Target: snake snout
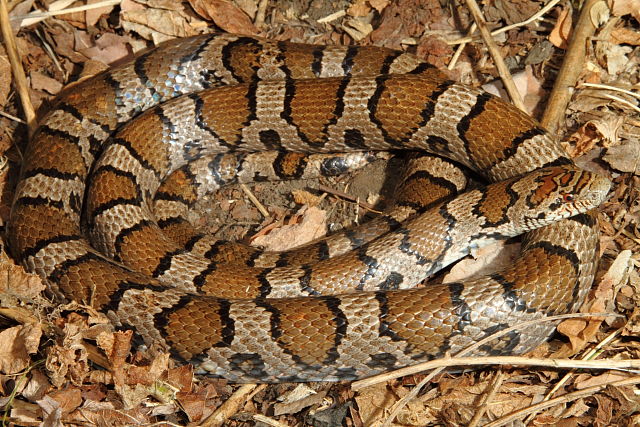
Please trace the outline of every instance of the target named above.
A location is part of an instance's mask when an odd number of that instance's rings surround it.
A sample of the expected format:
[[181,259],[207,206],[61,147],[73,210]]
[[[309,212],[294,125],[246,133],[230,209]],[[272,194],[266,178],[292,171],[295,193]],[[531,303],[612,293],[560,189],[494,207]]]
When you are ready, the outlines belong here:
[[586,198],[592,203],[594,208],[598,206],[608,199],[609,194],[612,184],[612,182],[607,178],[601,175],[593,173],[592,176],[592,181],[588,189],[588,193]]

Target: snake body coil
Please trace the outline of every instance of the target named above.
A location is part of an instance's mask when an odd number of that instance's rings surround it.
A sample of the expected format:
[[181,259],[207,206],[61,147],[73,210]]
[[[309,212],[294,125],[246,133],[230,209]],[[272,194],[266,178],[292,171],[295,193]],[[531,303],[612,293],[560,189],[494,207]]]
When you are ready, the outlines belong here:
[[[593,213],[581,214],[528,233],[521,256],[509,269],[473,280],[406,290],[469,249],[464,246],[473,238],[488,241],[498,234],[511,235],[599,205],[608,190],[608,181],[575,168],[557,143],[527,115],[488,94],[451,82],[411,55],[378,48],[297,45],[229,35],[205,35],[168,43],[128,63],[75,85],[59,97],[56,107],[44,119],[26,151],[10,221],[9,236],[12,250],[25,267],[44,278],[58,297],[91,304],[108,315],[118,327],[133,328],[142,340],[170,351],[177,360],[195,363],[200,370],[236,381],[264,382],[354,379],[455,352],[492,333],[521,321],[574,311],[581,305],[595,273],[597,237]],[[315,246],[313,260],[293,262],[291,257],[252,253],[241,265],[224,245],[210,247],[207,261],[164,239],[147,206],[165,178],[196,158],[227,152],[273,150],[305,153],[389,149],[425,150],[460,162],[492,181],[503,181],[441,205],[433,212],[394,226],[392,232],[354,244],[351,252],[326,244]],[[475,354],[521,353],[544,341],[554,326],[544,323],[508,334]],[[276,170],[292,169],[292,158],[277,158]],[[328,292],[344,292],[370,290],[341,296],[316,296]],[[93,246],[81,232],[84,222],[94,238]],[[535,170],[523,179],[507,179]],[[144,110],[135,122],[121,126]]]

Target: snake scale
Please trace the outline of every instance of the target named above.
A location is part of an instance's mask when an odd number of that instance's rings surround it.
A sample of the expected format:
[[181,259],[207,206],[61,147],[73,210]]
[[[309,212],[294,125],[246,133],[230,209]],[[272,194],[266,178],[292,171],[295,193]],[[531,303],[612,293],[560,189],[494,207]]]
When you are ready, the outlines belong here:
[[[90,304],[107,314],[117,327],[132,330],[144,344],[170,352],[177,361],[193,363],[201,373],[223,376],[235,382],[328,381],[355,379],[451,353],[518,322],[576,310],[583,301],[595,273],[598,234],[592,209],[604,200],[610,181],[574,167],[556,141],[530,117],[487,93],[447,80],[439,72],[410,54],[374,47],[300,45],[241,36],[212,34],[171,41],[134,59],[75,85],[62,93],[26,149],[8,230],[11,249],[23,266],[45,279],[55,297]],[[237,245],[212,243],[204,259],[165,239],[148,206],[163,180],[191,162],[225,153],[276,150],[274,170],[296,175],[303,157],[286,153],[321,153],[402,149],[436,153],[466,166],[495,184],[474,190],[401,223],[387,214],[388,231],[348,241],[348,251],[329,240],[301,250],[312,259],[248,251],[245,259]],[[526,235],[522,253],[509,269],[466,281],[408,289],[469,250],[476,240],[487,242],[542,226]],[[555,327],[545,322],[507,334],[474,354],[523,353],[545,340]]]

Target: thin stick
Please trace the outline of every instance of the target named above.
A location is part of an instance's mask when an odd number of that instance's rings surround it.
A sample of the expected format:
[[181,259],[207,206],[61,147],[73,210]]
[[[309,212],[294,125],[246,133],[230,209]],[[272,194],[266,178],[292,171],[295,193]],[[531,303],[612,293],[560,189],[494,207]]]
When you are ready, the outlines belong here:
[[570,42],[564,58],[564,61],[558,74],[541,121],[542,126],[546,128],[552,133],[556,133],[560,120],[564,117],[567,106],[570,100],[576,83],[581,72],[582,72],[587,50],[587,40],[594,35],[596,28],[592,23],[591,14],[591,10],[596,3],[601,0],[586,0],[583,6],[576,24],[573,30]]
[[2,116],[14,121],[15,121],[21,124],[26,124],[26,121],[10,114],[3,111],[0,111],[0,116]]
[[535,411],[540,411],[549,408],[558,404],[570,402],[580,398],[592,395],[601,391],[608,387],[619,387],[640,384],[640,376],[636,376],[628,379],[621,380],[605,383],[595,386],[590,387],[574,392],[543,402],[525,408],[512,413],[495,421],[485,425],[485,427],[499,427],[521,419],[529,413]]
[[255,421],[259,421],[269,426],[276,427],[289,427],[289,425],[284,423],[282,423],[269,417],[259,414],[253,414],[252,417]]
[[492,37],[479,7],[475,0],[465,0],[468,8],[472,14],[484,41],[493,60],[507,92],[512,100],[513,104],[521,110],[526,111],[524,103],[520,94],[517,89],[508,69],[500,53],[497,45]]
[[[414,399],[423,387],[445,367],[458,366],[466,366],[511,365],[544,367],[556,369],[577,369],[614,370],[636,373],[640,373],[640,359],[630,359],[614,361],[608,360],[585,361],[569,359],[557,359],[531,358],[516,356],[494,356],[490,357],[457,357],[440,359],[420,364],[425,370],[438,368],[417,384],[411,391],[395,404],[390,414],[383,424],[384,427],[389,426],[403,407],[410,401]],[[358,381],[358,385],[351,385],[355,391],[370,385],[366,379]],[[374,384],[380,382],[375,380]]]
[[346,11],[345,10],[341,10],[324,17],[317,20],[316,22],[319,23],[327,23],[338,19],[346,15]]
[[[559,369],[582,369],[605,370],[615,370],[633,372],[638,371],[640,374],[640,359],[609,360],[611,359],[593,360],[555,359],[541,358],[533,358],[521,356],[492,356],[482,357],[470,356],[468,357],[455,357],[439,359],[422,364],[423,370],[427,370],[441,367],[464,366],[502,365],[532,366]],[[366,380],[360,380],[358,385],[351,388],[358,390],[367,386]]]
[[320,184],[318,184],[318,190],[322,191],[341,198],[354,202],[358,205],[365,209],[375,213],[383,213],[375,209],[373,205],[362,201],[358,198],[352,196],[342,191]]
[[268,4],[268,0],[260,0],[258,6],[255,19],[254,24],[257,28],[261,28],[264,24],[265,19],[266,15],[266,11]]
[[[602,352],[601,350],[604,346],[609,344],[612,340],[620,334],[622,330],[618,329],[612,333],[603,340],[597,344],[597,346],[586,353],[582,358],[582,360],[590,360],[598,356]],[[561,380],[557,382],[551,390],[547,393],[543,399],[543,401],[549,400],[575,373],[575,369],[573,369],[566,373]],[[525,421],[526,425],[527,424],[532,421],[535,416],[538,412],[531,412]]]
[[[453,70],[462,52],[468,43],[464,42],[459,45],[451,59],[447,67],[448,70]],[[471,26],[468,32],[469,35],[473,34],[477,28],[477,24],[474,22]]]
[[59,10],[43,11],[38,11],[23,15],[14,17],[13,20],[17,21],[21,21],[20,27],[28,26],[42,21],[50,17],[60,15],[84,11],[110,6],[114,6],[120,4],[122,0],[105,0],[100,2],[76,7],[72,7]]
[[610,94],[604,94],[604,97],[621,103],[631,108],[637,112],[640,112],[640,108],[629,101],[614,95]]
[[266,208],[264,206],[251,191],[246,184],[242,183],[241,182],[240,186],[250,200],[256,207],[265,218],[271,217],[270,216],[270,215]]
[[[539,19],[561,1],[559,0],[553,0],[548,3],[538,12],[527,19],[523,21],[506,26],[493,31],[491,33],[492,37],[508,31],[512,29],[527,25]],[[476,39],[471,35],[467,36],[459,39],[448,41],[447,40],[447,44],[451,45],[455,45],[464,43],[468,43],[473,41]]]
[[[560,359],[534,359],[523,357],[510,356],[490,357],[462,357],[498,338],[522,328],[545,322],[575,318],[598,317],[624,317],[618,314],[606,313],[574,313],[553,316],[522,322],[493,334],[477,342],[458,353],[455,358],[447,357],[418,364],[353,382],[351,388],[356,391],[366,387],[408,375],[412,375],[427,370],[444,367],[466,365],[468,361],[480,361],[469,365],[478,365],[487,364],[492,365],[511,364],[515,361],[521,361],[524,365],[539,366],[546,366],[545,363],[551,367],[557,368],[564,367],[580,367],[598,369],[607,369],[607,366],[603,366],[603,361],[593,361],[589,362]],[[634,366],[629,366],[623,360],[623,368],[637,368]],[[555,365],[557,361],[564,366]],[[526,361],[536,361],[530,364]],[[540,360],[541,364],[536,363]],[[640,368],[640,363],[637,367]]]
[[640,99],[640,93],[638,93],[625,89],[614,86],[603,84],[589,83],[585,82],[580,84],[580,87],[589,87],[599,89],[604,89],[608,90],[617,91],[634,97]]
[[21,103],[27,124],[29,136],[31,136],[36,127],[36,114],[30,99],[29,93],[29,89],[25,73],[23,68],[13,32],[11,27],[6,0],[0,0],[0,25],[4,42],[11,66],[13,78]]
[[476,411],[473,417],[467,426],[468,427],[473,427],[477,426],[482,418],[486,412],[488,404],[491,402],[504,381],[505,375],[503,370],[499,370],[496,375],[480,407]]
[[255,389],[260,389],[265,387],[265,385],[249,384],[245,384],[238,389],[212,414],[208,418],[202,422],[201,426],[208,427],[220,426],[238,411],[241,406],[249,399],[249,396],[253,395]]

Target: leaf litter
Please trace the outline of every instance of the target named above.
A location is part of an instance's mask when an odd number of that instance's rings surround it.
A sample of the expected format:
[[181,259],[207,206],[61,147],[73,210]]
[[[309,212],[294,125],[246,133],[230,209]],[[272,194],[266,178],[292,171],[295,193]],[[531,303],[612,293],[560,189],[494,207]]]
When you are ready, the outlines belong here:
[[[561,371],[544,368],[502,366],[505,377],[489,401],[482,403],[494,380],[495,368],[440,373],[391,420],[387,420],[393,409],[425,375],[411,375],[354,391],[349,384],[284,384],[245,390],[222,380],[197,376],[190,366],[176,366],[167,354],[138,347],[130,333],[114,331],[105,316],[84,305],[55,306],[47,299],[41,279],[25,273],[5,255],[0,266],[0,322],[0,400],[5,421],[18,425],[132,425],[162,422],[174,425],[215,425],[223,407],[232,403],[224,425],[256,425],[255,416],[273,425],[332,425],[361,426],[396,425],[468,425],[481,407],[483,425],[544,400],[630,378],[638,374],[620,371]],[[378,45],[411,51],[443,69],[459,45],[449,43],[466,35],[472,21],[465,3],[453,1],[449,7],[424,0],[363,0],[323,2],[237,0],[145,1],[123,0],[119,5],[105,4],[100,8],[49,17],[37,24],[33,1],[10,1],[11,26],[17,31],[17,45],[30,82],[30,101],[44,112],[64,84],[92,74],[157,42],[200,33],[207,28],[312,43]],[[583,312],[617,312],[624,317],[567,320],[559,326],[559,334],[530,353],[531,357],[576,357],[597,347],[598,359],[639,359],[640,280],[638,274],[640,236],[637,164],[640,139],[639,90],[640,7],[637,0],[608,1],[595,19],[602,21],[597,39],[592,40],[580,81],[597,85],[577,87],[559,132],[567,148],[582,166],[605,172],[616,182],[612,198],[602,207],[601,267]],[[385,166],[375,164],[349,177],[323,178],[319,183],[255,183],[250,189],[268,210],[266,219],[237,186],[212,194],[198,225],[227,238],[257,240],[261,245],[280,244],[294,235],[313,241],[322,232],[352,226],[377,214],[359,207],[355,200],[372,201],[382,209],[393,190],[384,181]],[[520,86],[531,112],[539,117],[572,32],[572,11],[560,3],[542,20],[519,26],[496,37],[512,72],[523,72],[526,80]],[[605,387],[595,394],[567,400],[520,417],[526,425],[635,425],[640,423],[640,394],[634,385]],[[474,86],[493,82],[498,74],[482,42],[477,37],[463,49],[450,76]],[[0,141],[8,160],[20,159],[12,144],[23,145],[27,133],[15,117],[20,117],[18,97],[5,78],[0,83]],[[542,1],[522,0],[515,2],[492,2],[483,8],[491,30],[521,22],[545,6]],[[3,176],[5,201],[0,213],[6,222],[17,163]],[[9,75],[7,52],[0,48],[0,74]],[[456,267],[460,274],[478,274],[476,268]],[[68,8],[71,2],[50,2],[49,7]],[[524,61],[537,46],[537,59]],[[328,187],[338,190],[333,194],[317,189]],[[487,263],[479,253],[478,265]]]

